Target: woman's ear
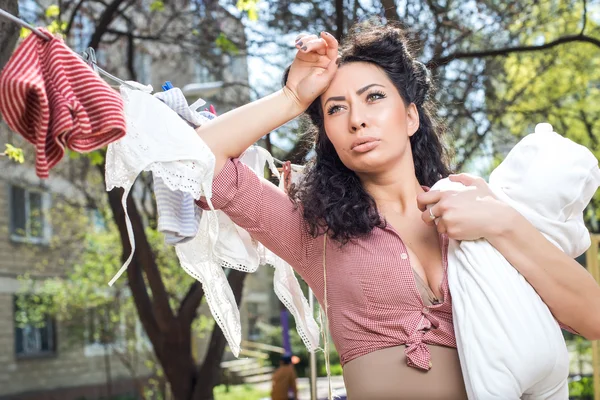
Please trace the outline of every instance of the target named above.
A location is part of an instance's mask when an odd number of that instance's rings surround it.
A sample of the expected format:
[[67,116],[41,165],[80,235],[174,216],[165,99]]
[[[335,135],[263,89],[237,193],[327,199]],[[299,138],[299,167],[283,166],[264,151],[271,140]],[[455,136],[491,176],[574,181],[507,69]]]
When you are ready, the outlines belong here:
[[408,130],[407,132],[409,137],[415,134],[419,128],[419,114],[416,105],[412,102],[407,108],[407,124]]

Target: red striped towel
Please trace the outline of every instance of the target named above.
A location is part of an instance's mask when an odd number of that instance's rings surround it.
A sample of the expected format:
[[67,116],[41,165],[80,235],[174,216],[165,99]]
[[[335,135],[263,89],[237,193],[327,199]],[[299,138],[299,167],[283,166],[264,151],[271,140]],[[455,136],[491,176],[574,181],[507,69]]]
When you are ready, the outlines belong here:
[[[33,34],[28,36],[13,54],[0,75],[0,111],[9,127],[36,146],[36,173],[41,178],[47,178],[50,169],[56,165],[64,155],[65,147],[77,152],[88,152],[101,148],[125,135],[126,125],[121,97],[82,60],[59,39],[54,37],[49,42]],[[48,31],[41,29],[48,36],[52,36]]]

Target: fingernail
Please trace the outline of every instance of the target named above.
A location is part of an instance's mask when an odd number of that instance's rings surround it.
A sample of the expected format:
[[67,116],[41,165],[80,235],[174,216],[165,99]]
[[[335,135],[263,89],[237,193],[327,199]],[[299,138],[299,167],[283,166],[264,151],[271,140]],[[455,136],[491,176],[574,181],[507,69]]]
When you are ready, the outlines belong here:
[[336,65],[339,65],[341,60],[341,58],[337,58],[336,61]]
[[302,51],[306,51],[307,50],[307,46],[303,46],[301,49]]
[[302,46],[303,42],[302,41],[298,41],[297,43],[296,41],[296,46]]
[[334,36],[332,35],[328,32],[327,31],[323,31],[324,34],[329,36],[332,37]]

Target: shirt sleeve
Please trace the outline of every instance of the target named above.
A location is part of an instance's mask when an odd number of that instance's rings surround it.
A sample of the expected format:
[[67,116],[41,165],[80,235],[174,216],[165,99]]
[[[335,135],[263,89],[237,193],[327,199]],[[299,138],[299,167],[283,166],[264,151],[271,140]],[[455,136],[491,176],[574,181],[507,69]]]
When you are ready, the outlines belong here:
[[[236,159],[230,159],[213,180],[211,201],[215,210],[221,210],[230,217],[233,222],[248,232],[253,239],[257,240],[275,254],[287,262],[300,273],[305,268],[309,254],[314,244],[315,240],[310,234],[302,213],[302,208],[295,205],[287,195],[272,183],[263,178],[257,176],[248,166]],[[206,200],[202,199],[196,202],[202,209],[209,209]]]

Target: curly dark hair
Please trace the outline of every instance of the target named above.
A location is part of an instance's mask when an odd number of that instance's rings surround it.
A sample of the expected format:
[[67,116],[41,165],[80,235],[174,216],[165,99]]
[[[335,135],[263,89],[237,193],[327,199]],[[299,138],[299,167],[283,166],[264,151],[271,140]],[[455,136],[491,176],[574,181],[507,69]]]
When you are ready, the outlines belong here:
[[[417,179],[421,185],[430,186],[440,179],[450,174],[446,152],[441,140],[445,128],[434,119],[434,109],[432,97],[433,83],[427,67],[412,56],[403,29],[396,24],[378,25],[362,23],[354,26],[340,46],[340,65],[356,62],[366,62],[376,65],[384,71],[396,87],[406,106],[412,103],[416,105],[419,115],[419,129],[410,139]],[[316,236],[327,232],[332,239],[344,244],[351,240],[369,234],[374,227],[385,227],[385,221],[380,218],[375,201],[362,185],[357,175],[343,164],[325,131],[321,99],[317,98],[306,111],[311,126],[307,133],[315,147],[316,156],[306,167],[306,172],[302,182],[290,188],[289,193],[292,200],[302,205],[304,217],[308,224],[311,235]],[[284,73],[283,82],[285,86],[290,67]]]

